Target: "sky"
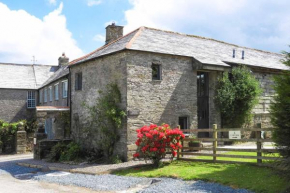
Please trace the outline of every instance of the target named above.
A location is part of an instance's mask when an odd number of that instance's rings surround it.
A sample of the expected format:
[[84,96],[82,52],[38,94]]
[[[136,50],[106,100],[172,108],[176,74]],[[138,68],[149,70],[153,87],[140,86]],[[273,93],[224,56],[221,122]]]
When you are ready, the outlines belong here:
[[34,55],[37,64],[57,65],[58,58],[64,52],[72,60],[84,55],[104,45],[105,37],[105,27],[113,22],[124,27],[124,35],[141,26],[145,26],[188,34],[202,36],[257,49],[279,53],[284,50],[289,52],[290,38],[290,0],[187,0],[36,0],[0,0],[0,62],[11,63],[32,64]]

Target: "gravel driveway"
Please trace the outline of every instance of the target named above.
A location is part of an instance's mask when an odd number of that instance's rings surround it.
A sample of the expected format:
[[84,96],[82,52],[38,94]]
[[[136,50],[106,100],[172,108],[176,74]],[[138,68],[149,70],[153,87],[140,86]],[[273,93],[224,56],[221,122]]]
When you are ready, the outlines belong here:
[[249,193],[249,191],[242,189],[235,189],[215,183],[211,183],[200,181],[185,181],[177,179],[165,178],[144,178],[132,177],[118,176],[109,174],[99,175],[94,175],[78,174],[66,172],[56,171],[43,172],[39,169],[20,166],[16,165],[16,161],[0,161],[0,175],[8,174],[19,180],[31,180],[64,185],[72,185],[89,188],[93,190],[100,191],[128,192],[147,192],[185,192],[204,193],[208,192],[217,193]]

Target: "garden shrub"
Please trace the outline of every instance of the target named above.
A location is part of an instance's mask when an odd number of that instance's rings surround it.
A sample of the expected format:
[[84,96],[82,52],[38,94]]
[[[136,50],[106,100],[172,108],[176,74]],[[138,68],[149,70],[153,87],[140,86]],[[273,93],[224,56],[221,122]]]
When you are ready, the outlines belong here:
[[171,159],[177,155],[177,150],[178,150],[182,147],[179,141],[185,137],[183,133],[179,128],[171,129],[169,125],[168,124],[164,124],[161,126],[159,126],[152,124],[149,126],[144,126],[141,128],[137,130],[137,142],[136,140],[137,149],[136,154],[135,152],[134,157],[139,158],[143,158],[147,159],[152,160],[154,166],[158,167],[160,164],[161,159],[165,157],[166,153],[166,149],[168,149],[172,154]]
[[[277,147],[279,147],[280,154],[286,159],[283,163],[283,167],[288,170],[289,179],[290,177],[290,71],[283,71],[281,74],[274,76],[274,89],[276,93],[274,100],[271,106],[271,121],[275,129],[273,132],[273,138]],[[290,67],[290,53],[284,51],[285,57],[286,58],[282,61],[286,66]]]
[[221,114],[223,127],[242,127],[245,123],[249,123],[251,121],[252,115],[251,111],[258,102],[258,97],[262,92],[259,81],[255,79],[251,72],[247,67],[243,66],[239,66],[237,67],[233,67],[230,73],[225,72],[218,80],[216,91],[215,102]]
[[65,150],[61,155],[59,160],[62,161],[75,161],[79,159],[81,156],[82,158],[82,151],[80,145],[74,142],[72,142],[67,145]]
[[65,143],[61,142],[58,143],[54,146],[52,148],[48,156],[48,160],[52,162],[58,162],[63,154],[67,151],[67,145]]

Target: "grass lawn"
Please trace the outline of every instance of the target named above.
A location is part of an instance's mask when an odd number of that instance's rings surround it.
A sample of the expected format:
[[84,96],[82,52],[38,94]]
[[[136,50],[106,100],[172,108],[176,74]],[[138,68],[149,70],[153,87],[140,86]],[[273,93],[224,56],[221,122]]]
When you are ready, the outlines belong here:
[[257,192],[262,192],[277,193],[281,192],[290,184],[286,180],[275,174],[272,169],[264,167],[260,167],[247,164],[227,164],[215,163],[193,162],[179,161],[175,161],[170,164],[166,163],[163,167],[159,168],[153,168],[150,166],[146,166],[138,168],[133,168],[114,172],[114,174],[127,176],[146,177],[169,177],[180,178],[186,180],[201,180],[220,183],[221,184],[228,185],[234,188],[243,188]]

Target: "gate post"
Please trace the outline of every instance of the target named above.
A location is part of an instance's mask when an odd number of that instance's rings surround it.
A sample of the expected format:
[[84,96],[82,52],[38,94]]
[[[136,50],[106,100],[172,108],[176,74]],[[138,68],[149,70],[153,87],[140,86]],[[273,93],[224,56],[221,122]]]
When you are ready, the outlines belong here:
[[18,154],[25,153],[26,151],[26,146],[27,142],[26,131],[24,130],[23,123],[19,123],[18,128],[18,130],[16,134],[16,153]]
[[213,160],[215,163],[216,159],[216,155],[217,141],[217,124],[213,124],[212,129],[213,127],[213,140],[214,138],[213,145]]
[[[262,155],[261,148],[262,150],[262,142],[258,140],[261,140],[261,131],[256,131],[257,146],[257,157],[261,157]],[[262,164],[262,160],[261,158],[257,158],[257,162],[258,164]],[[258,126],[258,128],[260,128],[261,130],[262,127],[260,123]]]

